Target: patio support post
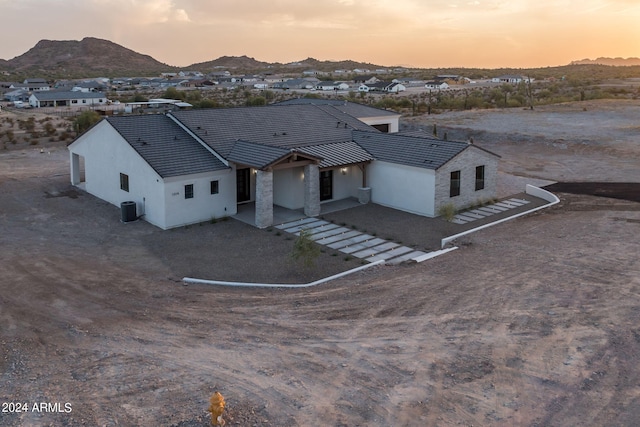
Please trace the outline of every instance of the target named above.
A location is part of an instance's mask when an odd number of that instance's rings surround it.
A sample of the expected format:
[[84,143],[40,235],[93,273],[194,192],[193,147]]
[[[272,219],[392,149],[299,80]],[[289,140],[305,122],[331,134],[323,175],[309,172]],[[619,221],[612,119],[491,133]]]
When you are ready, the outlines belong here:
[[258,170],[256,177],[256,192],[255,215],[255,225],[259,228],[265,228],[273,225],[273,173],[269,171]]
[[306,216],[313,217],[318,216],[320,213],[319,169],[317,164],[304,165],[304,213]]

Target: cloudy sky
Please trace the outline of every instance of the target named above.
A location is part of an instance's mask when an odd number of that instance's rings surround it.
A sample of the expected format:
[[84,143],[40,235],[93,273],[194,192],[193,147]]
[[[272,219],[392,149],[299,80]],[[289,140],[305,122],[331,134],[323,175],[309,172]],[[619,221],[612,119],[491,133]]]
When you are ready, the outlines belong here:
[[40,40],[80,40],[86,36],[106,39],[170,65],[183,66],[215,59],[224,55],[236,56],[247,55],[261,61],[286,63],[311,57],[322,60],[354,60],[389,66],[399,65],[421,67],[533,67],[565,65],[574,60],[603,56],[616,57],[640,57],[640,0],[0,0],[0,16],[3,24],[0,47],[0,58],[7,60],[25,53]]

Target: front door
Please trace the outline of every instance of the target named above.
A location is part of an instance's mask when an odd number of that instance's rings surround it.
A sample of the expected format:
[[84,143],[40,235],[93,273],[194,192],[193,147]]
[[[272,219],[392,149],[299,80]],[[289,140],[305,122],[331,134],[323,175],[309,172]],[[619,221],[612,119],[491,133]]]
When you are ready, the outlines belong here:
[[249,167],[244,169],[236,169],[237,191],[237,203],[245,202],[250,200],[251,196],[250,191],[250,171]]
[[321,171],[319,176],[320,178],[320,199],[321,201],[333,199],[332,190],[333,170],[327,170],[325,171]]

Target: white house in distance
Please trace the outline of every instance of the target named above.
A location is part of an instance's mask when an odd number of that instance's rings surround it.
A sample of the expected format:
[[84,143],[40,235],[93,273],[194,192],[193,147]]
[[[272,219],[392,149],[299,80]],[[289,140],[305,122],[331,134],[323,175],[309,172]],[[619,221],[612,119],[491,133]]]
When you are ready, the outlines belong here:
[[75,107],[86,106],[107,105],[107,98],[105,94],[100,92],[66,91],[44,91],[42,92],[34,92],[29,98],[29,103],[33,108],[48,107],[75,106]]
[[263,107],[175,111],[165,114],[108,117],[98,123],[69,145],[72,184],[117,206],[130,202],[145,220],[163,229],[167,229],[236,214],[238,204],[255,203],[255,225],[262,228],[273,224],[273,205],[303,211],[308,216],[319,216],[322,203],[348,198],[358,198],[362,203],[371,202],[425,216],[436,217],[440,207],[450,203],[459,208],[495,196],[498,156],[472,144],[399,133],[399,114],[350,102],[314,99],[299,99]]
[[425,83],[425,87],[426,89],[435,90],[446,90],[450,88],[449,84],[445,82],[441,81],[429,81]]

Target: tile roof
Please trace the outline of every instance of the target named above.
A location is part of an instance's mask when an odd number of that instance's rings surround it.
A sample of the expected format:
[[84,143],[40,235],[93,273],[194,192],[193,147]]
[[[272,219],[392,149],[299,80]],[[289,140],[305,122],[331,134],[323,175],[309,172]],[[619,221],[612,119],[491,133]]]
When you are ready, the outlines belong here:
[[320,168],[334,167],[370,161],[374,158],[365,150],[353,141],[326,144],[303,147],[299,151],[321,158],[322,160],[319,165]]
[[275,106],[188,110],[171,112],[170,115],[188,128],[210,147],[226,159],[238,140],[288,149],[321,144],[351,140],[351,131],[355,129],[375,131],[376,130],[350,115],[328,106],[304,105],[289,105],[287,106]]
[[354,131],[353,140],[372,155],[377,160],[435,170],[442,166],[471,145],[464,142],[447,141],[431,138],[410,136],[404,135]]
[[230,161],[259,169],[263,168],[287,156],[291,153],[291,150],[281,148],[262,144],[258,144],[240,140],[236,142],[226,158]]
[[225,164],[173,121],[164,115],[145,115],[141,116],[113,116],[105,119],[162,178],[220,170],[228,168]]
[[275,106],[290,105],[318,105],[331,106],[337,110],[357,118],[361,118],[387,116],[400,116],[400,114],[392,111],[381,109],[358,103],[341,100],[322,99],[312,98],[298,98],[284,101],[274,104]]

